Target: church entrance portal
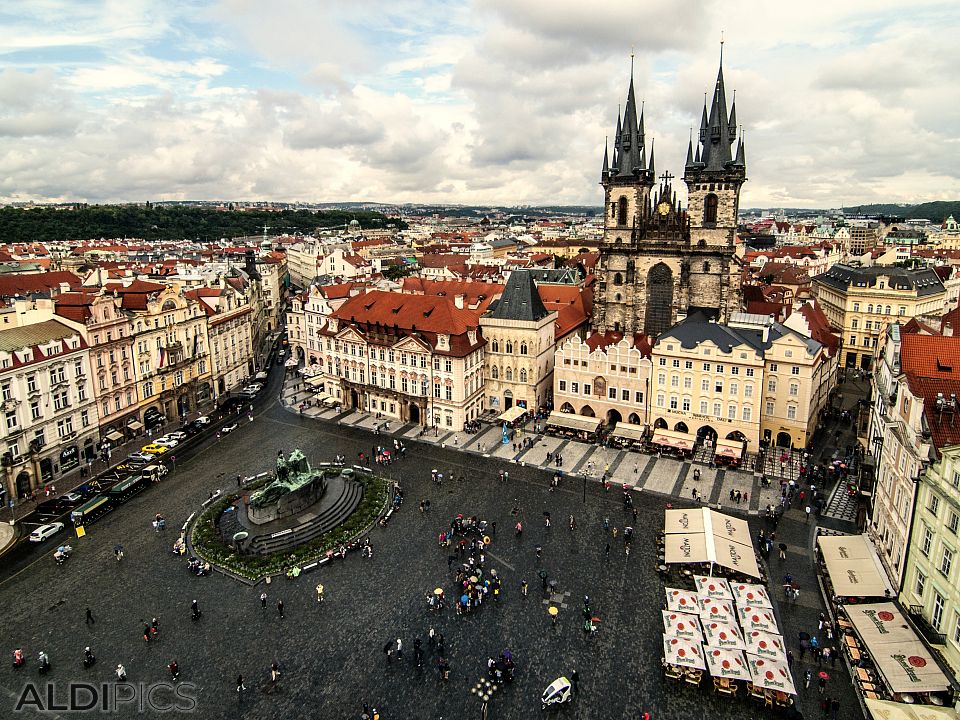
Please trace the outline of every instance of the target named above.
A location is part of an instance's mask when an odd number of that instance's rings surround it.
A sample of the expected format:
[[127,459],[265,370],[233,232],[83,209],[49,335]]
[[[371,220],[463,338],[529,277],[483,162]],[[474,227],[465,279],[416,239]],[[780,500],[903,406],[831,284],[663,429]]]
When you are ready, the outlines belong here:
[[646,334],[656,336],[669,329],[672,323],[673,283],[673,272],[665,263],[659,263],[650,269],[647,280],[647,291],[646,314],[644,327]]

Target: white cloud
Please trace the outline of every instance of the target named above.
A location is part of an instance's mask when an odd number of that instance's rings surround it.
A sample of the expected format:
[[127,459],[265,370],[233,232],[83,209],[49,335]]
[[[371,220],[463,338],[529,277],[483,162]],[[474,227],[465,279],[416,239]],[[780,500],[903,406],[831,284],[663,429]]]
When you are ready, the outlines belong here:
[[703,94],[715,81],[720,30],[725,31],[728,98],[736,88],[738,118],[746,129],[748,174],[742,205],[812,205],[956,197],[960,191],[956,129],[960,124],[958,84],[960,9],[943,3],[883,0],[789,4],[760,2],[609,0],[601,7],[578,0],[492,0],[452,3],[435,0],[275,1],[231,0],[157,4],[147,0],[80,3],[38,0],[21,5],[0,42],[7,68],[0,73],[0,198],[109,200],[211,198],[597,204],[604,137],[613,133],[618,103],[624,102],[632,47],[638,98],[646,98],[647,137],[656,137],[657,169],[681,173],[689,127],[698,125]]

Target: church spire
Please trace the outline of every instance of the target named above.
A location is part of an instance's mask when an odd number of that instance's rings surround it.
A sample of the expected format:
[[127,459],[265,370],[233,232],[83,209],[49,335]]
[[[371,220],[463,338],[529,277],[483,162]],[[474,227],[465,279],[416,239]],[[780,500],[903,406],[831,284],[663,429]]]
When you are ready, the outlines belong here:
[[731,131],[731,119],[735,120],[735,115],[731,118],[727,113],[727,108],[722,63],[722,42],[721,45],[721,60],[712,101],[707,122],[706,132],[701,131],[701,139],[703,143],[702,161],[705,165],[707,170],[722,170],[734,159],[731,155],[731,147],[736,133]]
[[693,152],[692,133],[692,126],[690,132],[688,143],[688,147],[685,165],[686,168],[689,169],[693,166],[694,162]]
[[654,154],[654,138],[651,141],[651,149],[648,170],[651,177],[656,177],[655,169]]
[[736,157],[734,164],[740,168],[745,168],[745,159],[744,136],[743,130],[741,128]]
[[737,133],[736,106],[736,90],[734,90],[729,119],[728,124],[728,132],[731,137],[735,137]]
[[602,183],[608,177],[609,173],[608,145],[608,140],[609,139],[605,138],[605,146],[602,169],[601,178]]

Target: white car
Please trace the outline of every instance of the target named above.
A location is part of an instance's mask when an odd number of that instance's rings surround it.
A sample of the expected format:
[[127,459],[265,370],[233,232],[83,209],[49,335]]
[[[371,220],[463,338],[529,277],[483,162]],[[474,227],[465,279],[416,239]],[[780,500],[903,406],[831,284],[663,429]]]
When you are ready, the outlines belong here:
[[225,434],[229,433],[237,429],[239,423],[233,422],[226,425],[221,428],[221,433]]
[[155,444],[164,446],[170,448],[176,447],[179,443],[179,441],[169,435],[167,435],[160,438],[154,440]]
[[175,440],[181,442],[185,440],[189,437],[187,433],[182,431],[175,431],[169,433],[164,437]]
[[29,542],[43,542],[48,538],[63,530],[64,524],[60,522],[46,524],[41,526],[32,531],[29,537]]
[[211,419],[207,416],[201,416],[192,421],[199,425],[206,426],[212,423]]

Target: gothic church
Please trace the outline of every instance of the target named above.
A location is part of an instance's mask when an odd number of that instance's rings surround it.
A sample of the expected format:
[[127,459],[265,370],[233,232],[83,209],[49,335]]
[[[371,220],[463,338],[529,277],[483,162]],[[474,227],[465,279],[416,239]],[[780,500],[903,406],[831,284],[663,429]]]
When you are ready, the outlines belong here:
[[682,209],[672,188],[670,173],[664,173],[656,190],[653,142],[647,156],[643,111],[637,115],[632,71],[623,117],[618,117],[612,159],[605,147],[601,180],[605,195],[604,232],[597,265],[593,325],[597,332],[644,333],[655,337],[689,315],[701,310],[721,322],[740,309],[740,274],[734,256],[740,187],[746,179],[744,141],[741,136],[734,156],[731,148],[737,135],[735,99],[728,116],[721,62],[711,107],[704,106],[697,144],[690,139],[683,178],[688,190],[688,207]]

